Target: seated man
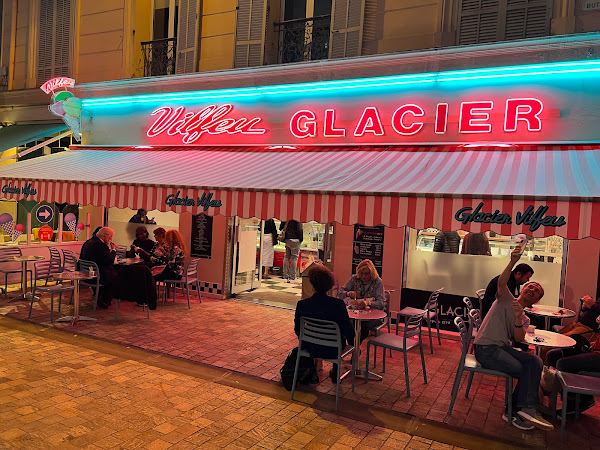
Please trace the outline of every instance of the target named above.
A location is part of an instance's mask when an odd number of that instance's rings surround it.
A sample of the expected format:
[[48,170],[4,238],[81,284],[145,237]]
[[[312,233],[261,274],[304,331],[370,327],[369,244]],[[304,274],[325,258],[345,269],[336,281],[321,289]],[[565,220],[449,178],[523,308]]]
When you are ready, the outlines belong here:
[[[308,276],[309,280],[315,291],[314,295],[297,303],[295,315],[295,332],[299,337],[301,322],[301,317],[305,317],[333,321],[338,324],[341,334],[343,347],[347,341],[352,346],[355,333],[347,311],[345,303],[341,300],[326,294],[333,286],[335,282],[333,273],[326,267],[320,264],[316,264],[310,270]],[[306,343],[303,349],[309,351],[311,357],[315,358],[332,359],[337,357],[337,352],[334,348],[326,347],[322,347],[315,344]],[[337,364],[330,370],[330,377],[334,383],[337,379]]]
[[[513,403],[517,412],[512,421],[512,425],[523,430],[529,430],[536,426],[543,429],[553,429],[552,425],[541,417],[536,408],[539,402],[539,387],[543,365],[540,358],[530,353],[518,351],[511,346],[511,340],[523,341],[525,337],[525,328],[530,323],[522,308],[531,306],[539,301],[544,292],[542,286],[535,282],[527,283],[517,299],[511,294],[507,284],[513,267],[521,256],[521,250],[518,246],[511,254],[511,260],[499,277],[497,297],[481,326],[474,341],[475,355],[478,362],[485,368],[502,372],[518,379],[518,383],[513,393]],[[502,418],[508,422],[508,418],[505,413]]]
[[144,226],[140,226],[136,228],[136,239],[134,240],[128,253],[128,257],[135,257],[136,254],[146,261],[150,259],[150,254],[154,248],[156,244],[155,242],[149,239],[149,234],[147,228]]
[[100,278],[99,282],[103,285],[100,289],[97,306],[101,308],[106,309],[110,306],[116,286],[118,278],[118,274],[114,266],[114,262],[116,255],[116,245],[112,240],[115,231],[108,227],[103,227],[90,239],[83,244],[81,251],[81,259],[94,262],[98,265]]
[[578,342],[576,346],[569,348],[559,348],[551,350],[546,354],[546,362],[549,367],[555,367],[558,360],[565,357],[574,356],[580,354],[589,349],[591,343],[595,341],[598,336],[598,325],[597,321],[600,316],[600,301],[594,301],[591,296],[587,295],[580,299],[581,307],[576,321],[569,324],[562,328],[559,333],[572,337]]

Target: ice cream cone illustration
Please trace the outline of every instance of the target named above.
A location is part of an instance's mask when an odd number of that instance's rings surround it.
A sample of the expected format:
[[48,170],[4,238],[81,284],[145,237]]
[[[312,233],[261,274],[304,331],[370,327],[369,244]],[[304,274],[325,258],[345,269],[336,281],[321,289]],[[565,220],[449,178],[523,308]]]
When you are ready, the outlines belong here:
[[85,227],[83,223],[78,223],[74,232],[76,240],[77,239],[78,239],[79,234],[83,231]]
[[13,239],[14,231],[14,224],[12,215],[8,213],[2,213],[4,214],[0,214],[0,225],[11,239]]
[[76,232],[77,221],[76,216],[72,213],[66,213],[64,217],[64,221],[67,226],[69,230],[75,234]]
[[21,234],[25,231],[25,228],[23,224],[16,224],[14,227],[14,231],[12,237],[12,241],[16,241]]

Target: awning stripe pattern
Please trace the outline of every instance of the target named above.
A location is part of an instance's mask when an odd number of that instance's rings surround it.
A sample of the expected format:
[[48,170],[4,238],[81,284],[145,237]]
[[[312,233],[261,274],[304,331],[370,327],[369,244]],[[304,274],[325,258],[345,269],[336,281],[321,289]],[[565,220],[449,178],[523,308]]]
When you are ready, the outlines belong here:
[[[238,152],[210,150],[166,151],[144,151],[86,150],[70,151],[20,162],[0,169],[0,184],[16,186],[30,183],[37,192],[26,199],[158,210],[232,216],[307,220],[372,225],[382,224],[392,227],[410,226],[416,228],[463,229],[469,231],[494,231],[506,235],[523,232],[537,237],[557,234],[570,239],[592,236],[600,239],[600,149],[589,148],[584,150],[557,149],[534,152],[472,149],[449,152],[431,152],[391,149],[379,152],[362,151],[276,152]],[[461,208],[476,208],[483,202],[480,213],[510,214],[511,223],[459,222],[455,216]],[[563,216],[566,224],[555,221],[535,229],[528,223],[516,223],[517,213],[524,213],[530,205],[534,212],[540,207],[547,207],[544,216]],[[170,204],[169,200],[187,198],[192,205]],[[24,195],[4,192],[3,198],[21,199]],[[221,203],[208,206],[200,201],[204,197]]]

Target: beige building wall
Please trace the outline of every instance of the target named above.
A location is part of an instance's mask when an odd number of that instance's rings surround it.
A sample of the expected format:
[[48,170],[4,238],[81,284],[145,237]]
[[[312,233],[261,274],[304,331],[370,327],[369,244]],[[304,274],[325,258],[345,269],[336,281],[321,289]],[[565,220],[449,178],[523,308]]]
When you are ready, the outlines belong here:
[[199,65],[199,71],[206,71],[228,69],[233,68],[235,43],[236,19],[236,12],[237,0],[220,0],[218,1],[208,1],[202,2],[202,14],[200,34]]
[[12,89],[16,90],[27,88],[28,70],[28,59],[30,40],[30,30],[31,14],[30,1],[24,1],[22,0],[18,2],[16,26],[16,32],[13,67],[13,77]]

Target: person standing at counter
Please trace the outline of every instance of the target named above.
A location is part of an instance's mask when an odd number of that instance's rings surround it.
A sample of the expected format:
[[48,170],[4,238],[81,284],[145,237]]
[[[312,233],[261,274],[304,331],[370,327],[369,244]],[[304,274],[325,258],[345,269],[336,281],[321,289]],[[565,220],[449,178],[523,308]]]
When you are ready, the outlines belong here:
[[152,224],[156,224],[154,218],[148,219],[146,210],[142,208],[141,208],[137,210],[137,212],[130,218],[129,222],[132,223]]
[[264,228],[264,237],[262,251],[262,265],[264,269],[264,273],[263,278],[269,278],[269,268],[273,266],[274,258],[274,246],[277,242],[277,229],[275,223],[273,219],[269,219],[265,221]]
[[459,253],[460,240],[461,240],[460,236],[457,231],[439,231],[435,236],[433,251],[436,252],[454,253],[457,254]]
[[291,219],[286,222],[281,222],[279,230],[283,233],[285,248],[285,255],[283,263],[283,278],[287,279],[288,283],[296,278],[297,264],[300,251],[300,245],[304,239],[303,232],[303,224],[294,219]]
[[[382,280],[379,276],[377,270],[371,260],[365,259],[359,263],[356,270],[356,274],[352,276],[344,286],[339,289],[338,294],[338,298],[343,299],[347,297],[351,299],[357,300],[356,305],[358,309],[364,309],[368,306],[373,309],[385,310],[385,304],[384,289]],[[383,323],[383,319],[377,319],[375,320],[363,321],[361,325],[361,342],[368,336],[370,331]]]
[[484,255],[491,256],[491,251],[488,238],[482,231],[481,233],[468,233],[464,236],[461,254],[478,255]]

